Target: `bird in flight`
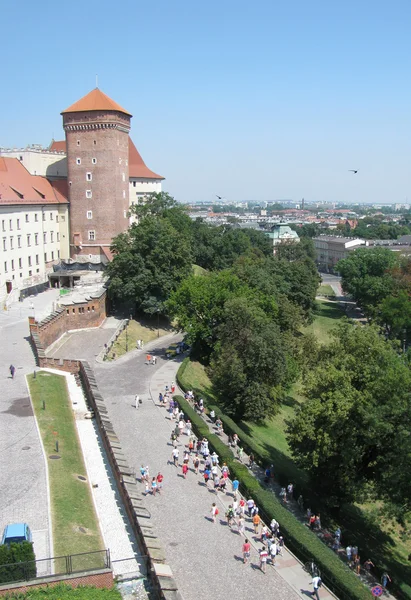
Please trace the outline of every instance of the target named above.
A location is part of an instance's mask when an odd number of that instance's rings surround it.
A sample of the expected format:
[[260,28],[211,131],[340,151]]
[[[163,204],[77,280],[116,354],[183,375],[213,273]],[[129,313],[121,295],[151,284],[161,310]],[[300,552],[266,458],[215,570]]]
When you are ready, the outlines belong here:
[[350,169],[349,171],[354,173],[354,174],[358,173],[358,170],[356,170]]
[[220,200],[222,199],[222,197],[218,195],[215,196]]

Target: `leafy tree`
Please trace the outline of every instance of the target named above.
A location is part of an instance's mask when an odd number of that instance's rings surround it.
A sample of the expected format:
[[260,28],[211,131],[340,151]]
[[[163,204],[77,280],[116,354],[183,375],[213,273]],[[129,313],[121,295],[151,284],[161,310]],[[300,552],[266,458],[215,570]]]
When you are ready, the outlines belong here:
[[140,220],[148,216],[157,217],[164,217],[170,209],[179,207],[183,211],[185,210],[183,206],[178,204],[176,200],[166,192],[162,192],[158,193],[152,193],[147,195],[145,199],[137,204],[133,204],[129,212]]
[[377,320],[386,327],[387,332],[390,337],[399,339],[403,339],[408,329],[411,329],[411,304],[409,294],[404,290],[400,290],[396,296],[387,296],[380,305],[380,309],[377,316]]
[[406,511],[411,500],[411,481],[408,476],[411,466],[411,440],[409,434],[411,423],[411,372],[397,352],[397,348],[383,338],[376,327],[353,326],[347,322],[337,328],[334,341],[326,348],[320,348],[318,363],[306,377],[304,390],[307,400],[288,427],[288,441],[298,464],[308,471],[315,486],[330,503],[339,505],[343,501],[361,500],[367,493],[395,504]]
[[114,257],[107,270],[110,279],[109,290],[110,294],[121,299],[133,300],[136,304],[137,309],[150,314],[158,313],[165,314],[165,302],[181,281],[190,274],[192,261],[190,242],[176,230],[168,219],[147,214],[138,225],[134,224],[127,233],[121,234],[114,239],[112,246]]
[[398,265],[398,258],[393,252],[385,248],[378,247],[374,248],[361,248],[354,251],[346,258],[339,261],[336,268],[341,273],[343,289],[353,297],[355,301],[359,303],[370,316],[375,313],[375,307],[385,298],[390,295],[393,289],[394,285],[392,276],[390,276],[389,271]]

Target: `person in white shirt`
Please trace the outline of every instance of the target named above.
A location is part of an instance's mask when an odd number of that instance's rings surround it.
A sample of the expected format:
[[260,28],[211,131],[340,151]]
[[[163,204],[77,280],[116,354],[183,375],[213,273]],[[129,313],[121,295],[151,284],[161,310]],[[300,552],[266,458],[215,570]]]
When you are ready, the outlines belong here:
[[319,576],[315,576],[312,580],[312,584],[314,588],[314,591],[310,594],[318,600],[320,600],[319,595],[319,588],[321,587],[322,581],[321,583],[321,579]]

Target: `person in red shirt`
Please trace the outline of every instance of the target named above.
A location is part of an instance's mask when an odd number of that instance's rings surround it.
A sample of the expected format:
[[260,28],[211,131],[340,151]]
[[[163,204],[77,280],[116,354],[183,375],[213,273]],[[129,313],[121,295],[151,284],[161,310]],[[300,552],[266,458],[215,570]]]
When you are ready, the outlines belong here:
[[251,545],[247,538],[245,540],[242,547],[243,556],[243,560],[244,564],[246,564],[250,556]]
[[161,493],[163,478],[163,474],[162,476],[161,472],[158,472],[158,474],[156,478],[157,484],[157,492],[160,493]]
[[184,462],[182,466],[182,471],[184,478],[186,478],[188,470],[188,464]]

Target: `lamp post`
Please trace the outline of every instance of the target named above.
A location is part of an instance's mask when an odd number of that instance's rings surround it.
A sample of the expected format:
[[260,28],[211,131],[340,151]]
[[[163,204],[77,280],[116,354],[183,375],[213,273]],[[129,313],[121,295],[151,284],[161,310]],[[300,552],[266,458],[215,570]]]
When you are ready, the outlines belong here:
[[160,309],[157,309],[157,336],[159,339],[159,317]]

